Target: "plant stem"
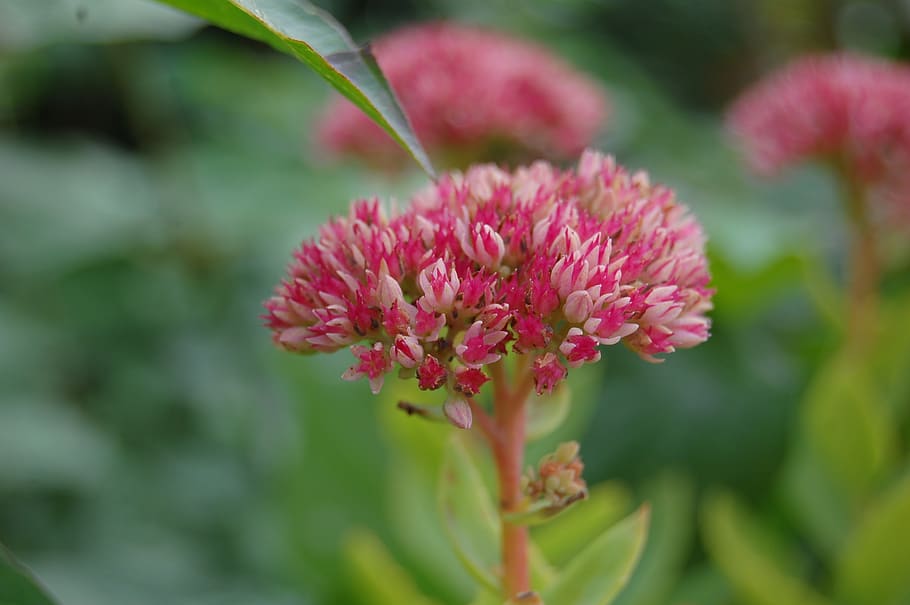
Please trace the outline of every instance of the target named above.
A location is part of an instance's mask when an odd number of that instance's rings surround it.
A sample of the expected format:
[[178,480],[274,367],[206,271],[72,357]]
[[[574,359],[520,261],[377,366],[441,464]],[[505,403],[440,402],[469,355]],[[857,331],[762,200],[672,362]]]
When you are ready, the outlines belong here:
[[[509,523],[504,514],[515,510],[522,501],[521,478],[524,456],[526,421],[525,401],[530,393],[530,381],[523,379],[515,382],[515,389],[510,389],[504,384],[504,373],[496,372],[493,379],[500,383],[495,385],[494,420],[496,427],[495,437],[490,442],[496,464],[499,482],[500,508],[502,536],[502,572],[504,597],[507,601],[516,595],[531,590],[528,557],[529,536],[526,526]],[[528,370],[524,369],[517,375],[523,375]]]
[[846,186],[845,195],[846,208],[852,229],[849,265],[847,344],[859,352],[864,351],[877,330],[878,292],[881,270],[874,226],[869,216],[865,189],[861,181],[847,167],[841,166],[841,172]]

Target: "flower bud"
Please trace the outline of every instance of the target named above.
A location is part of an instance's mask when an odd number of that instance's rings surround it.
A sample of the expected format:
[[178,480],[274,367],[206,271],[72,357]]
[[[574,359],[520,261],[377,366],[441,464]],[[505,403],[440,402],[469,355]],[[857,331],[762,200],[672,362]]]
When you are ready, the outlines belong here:
[[462,429],[471,429],[473,417],[470,406],[465,400],[457,398],[450,398],[443,404],[443,411],[446,417],[453,426]]

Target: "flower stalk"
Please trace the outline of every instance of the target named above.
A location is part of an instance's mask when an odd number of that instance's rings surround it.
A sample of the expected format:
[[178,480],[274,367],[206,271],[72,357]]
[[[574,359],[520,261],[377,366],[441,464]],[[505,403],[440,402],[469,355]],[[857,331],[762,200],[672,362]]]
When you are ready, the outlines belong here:
[[845,203],[851,229],[851,242],[848,271],[848,310],[847,341],[854,350],[863,352],[877,328],[878,289],[881,277],[881,264],[878,252],[875,228],[870,216],[866,190],[861,180],[852,173],[844,162],[839,168],[845,188]]
[[514,390],[503,388],[497,390],[504,396],[494,402],[494,421],[498,429],[498,438],[491,443],[499,480],[500,510],[502,537],[502,566],[504,598],[508,599],[530,590],[530,578],[528,558],[529,531],[526,526],[511,522],[506,518],[508,514],[517,511],[522,501],[521,477],[524,461],[526,418],[526,401],[531,391],[531,382],[523,379]]

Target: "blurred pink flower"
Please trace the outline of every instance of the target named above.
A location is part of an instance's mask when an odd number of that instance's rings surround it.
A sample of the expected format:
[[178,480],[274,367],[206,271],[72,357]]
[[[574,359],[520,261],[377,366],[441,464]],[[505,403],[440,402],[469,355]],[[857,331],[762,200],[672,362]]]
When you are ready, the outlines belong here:
[[828,158],[836,161],[863,183],[877,188],[887,197],[910,202],[910,87],[910,68],[865,56],[841,54],[801,58],[771,75],[748,91],[733,105],[728,117],[730,127],[743,142],[751,164],[759,172],[770,173],[808,158]]
[[539,393],[552,391],[572,368],[600,359],[599,347],[623,341],[647,360],[656,361],[655,355],[693,346],[708,338],[711,297],[702,230],[668,188],[650,184],[646,173],[631,173],[597,152],[585,152],[574,170],[562,171],[543,161],[508,172],[491,165],[474,166],[465,173],[450,173],[415,196],[407,209],[387,217],[376,200],[355,202],[348,217],[334,219],[295,253],[287,277],[266,304],[268,324],[278,344],[294,352],[333,351],[350,345],[357,361],[344,378],[366,377],[377,393],[387,372],[416,377],[422,390],[448,389],[452,400],[476,394],[488,379],[487,367],[509,354],[526,355]]
[[[606,97],[596,84],[541,47],[493,32],[450,23],[434,23],[403,28],[378,40],[373,47],[377,60],[400,99],[424,147],[443,164],[468,161],[525,158],[563,158],[577,155],[593,140],[607,113]],[[332,153],[356,155],[375,164],[396,165],[407,157],[391,138],[350,102],[339,96],[332,101],[319,122],[318,141]]]

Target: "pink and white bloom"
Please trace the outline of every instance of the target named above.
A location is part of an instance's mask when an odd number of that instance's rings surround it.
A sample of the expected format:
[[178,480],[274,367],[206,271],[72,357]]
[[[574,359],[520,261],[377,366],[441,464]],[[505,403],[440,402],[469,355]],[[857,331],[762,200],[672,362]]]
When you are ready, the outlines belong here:
[[[449,159],[475,158],[489,160],[573,157],[590,144],[607,115],[607,102],[601,88],[543,47],[499,33],[453,23],[438,22],[402,28],[376,40],[372,47],[378,61],[406,111],[422,144],[442,165]],[[350,102],[338,96],[329,105],[318,123],[318,139],[323,149],[361,158],[378,165],[395,166],[407,161],[406,155],[390,137]]]
[[905,213],[910,212],[910,120],[910,67],[869,57],[844,53],[800,58],[770,75],[749,90],[733,105],[728,117],[729,127],[742,142],[751,165],[759,172],[769,174],[808,159],[826,159],[838,163],[850,176],[880,193],[879,198],[896,202]]
[[[529,355],[527,364],[539,393],[553,391],[572,368],[599,360],[602,346],[623,342],[647,360],[707,340],[712,296],[701,228],[668,188],[652,184],[644,173],[629,173],[610,157],[591,151],[584,153],[576,169],[563,170],[542,161],[509,173],[490,165],[474,166],[465,173],[450,173],[414,196],[409,207],[387,216],[374,199],[354,202],[348,217],[333,219],[295,253],[286,277],[265,305],[267,322],[278,345],[295,352],[335,351],[350,345],[357,361],[344,378],[367,377],[375,393],[389,371],[416,377],[421,390],[445,389],[453,402],[477,395],[492,373],[487,369],[507,355]],[[479,253],[476,237],[465,246],[465,234],[477,234],[483,253]]]

